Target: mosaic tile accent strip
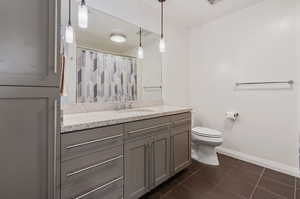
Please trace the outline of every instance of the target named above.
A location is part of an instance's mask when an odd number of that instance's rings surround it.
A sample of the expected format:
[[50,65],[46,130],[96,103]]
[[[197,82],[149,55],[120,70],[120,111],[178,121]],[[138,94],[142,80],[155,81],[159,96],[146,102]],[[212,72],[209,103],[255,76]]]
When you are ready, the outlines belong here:
[[100,52],[93,50],[82,48],[77,48],[77,103],[103,103],[116,102],[124,100],[128,100],[133,101],[137,100],[137,62],[136,58],[132,57],[119,56]]

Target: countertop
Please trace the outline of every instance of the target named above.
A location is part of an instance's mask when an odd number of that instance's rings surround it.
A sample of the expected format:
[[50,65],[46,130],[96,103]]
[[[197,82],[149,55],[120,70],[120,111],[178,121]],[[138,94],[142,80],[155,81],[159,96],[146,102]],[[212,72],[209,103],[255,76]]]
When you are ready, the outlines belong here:
[[85,129],[101,127],[111,125],[129,122],[152,118],[182,113],[191,111],[192,109],[188,107],[183,107],[160,105],[162,106],[156,106],[139,108],[129,109],[117,111],[107,111],[91,112],[83,113],[69,114],[63,115],[63,123],[61,127],[61,133],[81,130]]

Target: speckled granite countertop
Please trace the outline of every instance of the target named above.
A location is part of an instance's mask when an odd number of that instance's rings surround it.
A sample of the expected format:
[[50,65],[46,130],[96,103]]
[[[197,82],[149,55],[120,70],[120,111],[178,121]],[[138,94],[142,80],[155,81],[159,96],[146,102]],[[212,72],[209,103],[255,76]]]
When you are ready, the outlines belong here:
[[117,124],[146,119],[182,113],[191,111],[193,109],[186,107],[181,107],[161,105],[162,106],[145,107],[141,108],[131,109],[116,111],[106,111],[94,112],[71,114],[67,114],[63,116],[63,123],[61,129],[61,133],[86,129],[91,128],[95,128],[104,126]]

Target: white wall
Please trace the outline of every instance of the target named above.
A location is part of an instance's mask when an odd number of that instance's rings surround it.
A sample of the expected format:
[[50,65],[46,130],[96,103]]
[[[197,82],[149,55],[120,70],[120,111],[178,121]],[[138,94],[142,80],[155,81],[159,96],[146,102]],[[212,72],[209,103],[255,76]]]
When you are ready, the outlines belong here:
[[189,54],[188,41],[188,31],[181,29],[172,29],[170,28],[167,32],[167,50],[163,57],[163,97],[165,104],[174,105],[188,105],[189,89],[189,62],[188,58]]
[[[190,32],[190,102],[197,112],[195,116],[196,124],[206,126],[224,131],[225,139],[223,146],[223,150],[267,166],[289,173],[296,174],[298,170],[298,149],[297,102],[299,73],[296,50],[295,11],[296,0],[266,0],[254,6],[244,9],[200,27],[193,28]],[[247,89],[235,89],[234,83],[240,81],[268,81],[291,80],[295,80],[296,84],[293,89],[289,89],[285,86],[276,87],[272,86],[256,87],[251,87]],[[236,110],[240,113],[240,117],[234,124],[225,119],[225,111]]]
[[[167,52],[163,56],[162,60],[163,66],[163,98],[165,103],[171,105],[188,105],[188,75],[189,77],[188,68],[188,31],[176,26],[166,19],[165,24],[167,25],[165,34],[166,38]],[[109,0],[111,1],[103,0],[98,0],[97,2],[98,8],[107,13],[120,18],[136,25],[140,25],[144,28],[156,33],[160,32],[160,8],[158,3],[157,12],[153,12],[142,0]]]

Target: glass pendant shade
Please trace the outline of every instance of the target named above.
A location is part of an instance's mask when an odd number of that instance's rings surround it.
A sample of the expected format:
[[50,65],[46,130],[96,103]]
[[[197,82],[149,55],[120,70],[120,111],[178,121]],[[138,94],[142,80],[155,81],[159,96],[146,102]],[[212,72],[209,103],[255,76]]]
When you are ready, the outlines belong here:
[[71,19],[71,0],[69,0],[69,10],[68,23],[66,27],[65,34],[65,42],[68,43],[73,43],[74,37],[74,30],[72,26]]
[[78,24],[80,28],[88,28],[88,8],[86,3],[84,2],[86,1],[83,1],[79,4],[78,9]]
[[69,24],[68,26],[67,24],[65,35],[65,41],[68,43],[73,43],[74,37],[74,32],[73,27]]
[[159,50],[162,54],[163,53],[166,51],[166,45],[164,35],[164,2],[167,0],[157,0],[160,2],[161,6],[161,36],[159,44]]
[[164,53],[166,50],[166,45],[164,37],[161,37],[159,45],[159,49],[161,53]]
[[138,51],[138,57],[139,59],[143,59],[144,57],[144,51],[142,46],[139,46]]

